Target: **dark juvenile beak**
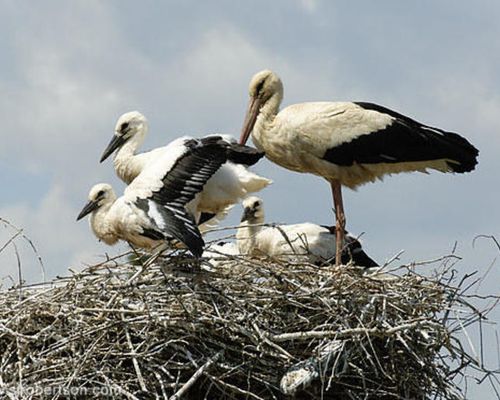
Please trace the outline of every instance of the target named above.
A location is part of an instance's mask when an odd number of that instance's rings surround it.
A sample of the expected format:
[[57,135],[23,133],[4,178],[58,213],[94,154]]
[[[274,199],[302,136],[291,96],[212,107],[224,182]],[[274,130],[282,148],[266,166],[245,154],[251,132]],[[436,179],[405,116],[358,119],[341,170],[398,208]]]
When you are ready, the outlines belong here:
[[77,218],[77,222],[78,221],[90,213],[98,208],[99,208],[99,206],[98,201],[89,201],[84,207],[79,214]]
[[258,115],[261,107],[261,101],[257,98],[251,98],[250,100],[242,129],[239,144],[245,144],[253,129]]
[[114,151],[123,145],[126,141],[126,139],[122,136],[113,135],[112,139],[104,151],[100,160],[100,162],[102,162],[108,158]]
[[251,207],[247,207],[243,209],[245,210],[244,211],[240,222],[243,222],[249,220],[254,215],[254,211]]

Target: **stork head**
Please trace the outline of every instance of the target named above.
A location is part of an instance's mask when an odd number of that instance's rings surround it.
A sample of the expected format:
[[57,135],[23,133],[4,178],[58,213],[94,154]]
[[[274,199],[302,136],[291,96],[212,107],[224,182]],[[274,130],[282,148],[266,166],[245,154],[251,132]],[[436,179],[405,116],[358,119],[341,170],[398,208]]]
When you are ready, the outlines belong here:
[[273,96],[277,95],[277,105],[278,107],[283,95],[283,86],[280,78],[272,70],[263,70],[254,75],[251,80],[249,86],[249,93],[250,99],[240,138],[240,144],[245,144],[252,131],[261,109]]
[[93,186],[89,193],[88,202],[81,211],[77,218],[77,221],[81,219],[87,215],[97,210],[106,205],[110,205],[116,200],[116,196],[110,184],[101,183]]
[[241,220],[242,223],[246,221],[251,224],[260,224],[264,222],[264,218],[263,201],[259,198],[255,196],[251,196],[246,198],[242,203],[244,210]]
[[101,163],[106,159],[116,150],[132,138],[140,134],[143,136],[147,130],[147,121],[143,114],[137,111],[131,111],[120,116],[116,124],[114,134],[112,139],[104,151],[100,160]]

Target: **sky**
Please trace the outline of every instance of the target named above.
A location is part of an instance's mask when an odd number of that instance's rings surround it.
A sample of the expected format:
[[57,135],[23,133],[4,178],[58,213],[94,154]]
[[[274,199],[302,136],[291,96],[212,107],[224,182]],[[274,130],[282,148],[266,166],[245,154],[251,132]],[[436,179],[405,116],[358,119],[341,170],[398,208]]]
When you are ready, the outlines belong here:
[[[97,162],[110,139],[117,119],[124,111],[139,110],[149,119],[150,131],[144,149],[160,146],[181,135],[200,136],[211,133],[239,134],[248,100],[248,83],[253,74],[268,67],[281,75],[285,90],[283,106],[306,101],[368,101],[384,105],[427,124],[462,134],[480,150],[477,170],[469,174],[402,174],[363,186],[356,191],[344,190],[348,230],[361,235],[366,252],[382,264],[404,249],[398,263],[431,260],[453,252],[463,259],[455,266],[459,273],[488,272],[479,293],[499,295],[499,250],[490,239],[472,240],[478,235],[493,235],[500,240],[500,183],[496,174],[500,169],[500,2],[492,0],[462,1],[455,0],[404,2],[398,0],[368,1],[288,0],[239,2],[229,1],[202,1],[58,0],[30,1],[0,0],[3,19],[0,29],[0,109],[1,132],[0,161],[0,283],[6,287],[17,280],[18,258],[24,279],[31,282],[44,279],[37,257],[42,257],[46,280],[125,250],[126,246],[107,247],[94,238],[86,221],[76,222],[76,216],[85,203],[90,187],[97,182],[110,182],[120,194],[125,186],[115,177],[111,162]],[[289,223],[309,221],[324,224],[334,224],[329,184],[317,177],[287,171],[265,160],[254,169],[275,182],[263,192],[267,221]],[[491,348],[490,367],[500,367],[493,331],[499,328],[490,325],[488,344]],[[16,231],[1,220],[23,229],[37,251],[20,235],[9,244]],[[235,225],[242,207],[236,206],[224,224]],[[473,386],[469,392],[487,398],[494,395],[485,388]],[[498,308],[490,316],[492,322],[500,322]]]

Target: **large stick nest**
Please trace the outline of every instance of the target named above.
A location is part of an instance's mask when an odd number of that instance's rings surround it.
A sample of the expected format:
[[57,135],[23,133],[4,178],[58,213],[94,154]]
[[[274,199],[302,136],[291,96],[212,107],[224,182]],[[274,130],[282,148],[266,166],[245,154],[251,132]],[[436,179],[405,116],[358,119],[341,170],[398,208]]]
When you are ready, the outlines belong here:
[[452,268],[453,259],[447,259],[432,277],[423,277],[407,267],[394,275],[380,272],[366,273],[353,266],[323,266],[238,257],[226,258],[210,268],[194,264],[192,259],[178,254],[159,258],[147,265],[114,260],[87,268],[82,272],[44,284],[0,292],[0,388],[12,398],[35,397],[33,387],[53,388],[49,397],[64,398],[64,388],[108,387],[113,389],[116,397],[135,399],[156,398],[258,399],[285,398],[363,399],[367,398],[456,399],[464,397],[456,381],[466,366],[480,368],[477,362],[467,354],[458,337],[458,332],[482,318],[462,293],[466,280],[457,283]]

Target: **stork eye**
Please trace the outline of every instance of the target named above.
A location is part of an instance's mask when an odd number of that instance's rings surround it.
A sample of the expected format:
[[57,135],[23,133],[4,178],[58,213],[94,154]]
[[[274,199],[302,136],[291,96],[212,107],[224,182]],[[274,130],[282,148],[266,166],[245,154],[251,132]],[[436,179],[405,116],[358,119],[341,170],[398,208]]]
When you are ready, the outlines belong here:
[[120,127],[120,131],[124,131],[129,127],[129,123],[127,122],[123,122],[125,123],[122,123]]
[[260,204],[257,200],[255,203],[254,201],[253,208],[256,208],[260,206]]
[[257,84],[256,89],[256,94],[259,95],[260,95],[262,90],[264,86],[265,80],[262,80]]
[[97,197],[99,198],[104,196],[105,194],[106,193],[102,190],[101,190],[97,193]]

